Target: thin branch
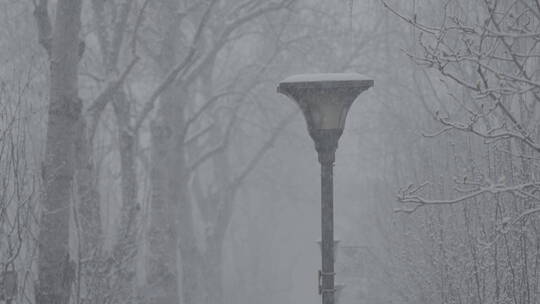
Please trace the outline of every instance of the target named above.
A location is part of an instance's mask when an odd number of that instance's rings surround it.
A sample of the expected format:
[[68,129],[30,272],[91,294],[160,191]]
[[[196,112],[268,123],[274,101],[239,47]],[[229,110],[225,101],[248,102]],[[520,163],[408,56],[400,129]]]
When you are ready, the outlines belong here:
[[[117,21],[115,25],[112,33],[111,42],[111,48],[107,56],[107,60],[105,61],[108,66],[107,68],[114,69],[116,66],[118,61],[119,55],[124,38],[125,30],[129,15],[129,13],[131,10],[132,0],[125,0],[121,5],[121,10]],[[136,30],[133,35],[136,35]]]
[[195,55],[195,48],[191,48],[190,52],[181,63],[176,66],[165,78],[157,87],[153,92],[149,98],[145,103],[141,112],[141,113],[136,121],[134,130],[139,130],[149,113],[154,109],[156,101],[166,88],[174,82],[179,73],[183,70],[190,64],[192,59]]
[[[539,21],[540,19],[540,13],[533,8],[527,1],[523,0],[519,0],[522,4],[523,5],[528,8],[530,12],[532,12]],[[536,3],[538,4],[538,0]]]
[[512,222],[512,224],[514,224],[518,223],[518,222],[523,220],[527,217],[536,213],[538,213],[540,212],[540,208],[534,208],[526,211],[517,216]]
[[104,8],[105,1],[101,0],[91,0],[92,6],[93,15],[95,20],[96,28],[96,34],[100,49],[103,59],[103,63],[105,63],[109,47],[109,42],[107,38],[107,27],[105,23]]
[[204,111],[214,104],[220,99],[226,96],[237,94],[241,94],[238,92],[233,91],[231,92],[227,92],[221,93],[211,97],[188,119],[185,125],[185,129],[189,128],[189,126],[197,120]]
[[132,55],[135,56],[136,54],[136,48],[137,34],[141,24],[142,24],[144,18],[144,13],[150,1],[151,0],[145,0],[140,10],[139,9],[139,13],[135,22],[134,30],[134,34],[132,35],[131,44],[130,42],[131,46]]
[[422,136],[427,138],[431,138],[436,137],[453,129],[454,128],[450,126],[446,126],[448,127],[445,127],[440,130],[433,133],[429,133],[422,132]]
[[188,55],[175,67],[171,71],[152,93],[150,97],[145,103],[141,113],[136,121],[134,129],[136,131],[140,128],[148,115],[153,109],[157,100],[163,91],[176,80],[180,73],[188,68],[192,64],[194,63],[197,51],[197,46],[202,36],[203,30],[209,19],[212,9],[217,2],[217,0],[211,0],[200,21],[196,32],[192,40]]
[[90,130],[90,138],[92,138],[95,132],[100,115],[103,110],[123,83],[131,71],[138,61],[140,57],[134,57],[119,77],[119,78],[113,81],[109,82],[105,89],[101,92],[88,109],[87,112],[89,112],[92,117],[92,122],[89,128]]
[[527,196],[535,200],[540,201],[540,199],[526,190],[531,188],[536,189],[540,187],[540,183],[536,182],[532,182],[530,183],[520,184],[512,186],[508,186],[501,183],[495,183],[480,187],[475,187],[467,194],[451,199],[429,199],[416,194],[419,188],[413,188],[410,186],[406,189],[400,191],[397,198],[399,202],[408,205],[412,205],[412,207],[400,208],[395,209],[396,212],[412,213],[421,207],[429,205],[451,205],[458,204],[484,194],[514,193],[515,195]]
[[185,140],[184,141],[183,143],[186,147],[187,146],[191,144],[209,132],[214,126],[215,125],[209,125],[202,130],[196,133],[196,134]]
[[192,172],[195,170],[202,164],[208,160],[215,155],[224,151],[227,147],[230,139],[230,135],[235,121],[234,117],[232,118],[231,118],[227,126],[222,142],[217,146],[206,153],[204,154],[192,163],[188,168],[188,172]]
[[229,41],[230,36],[232,33],[243,25],[265,14],[287,8],[297,0],[284,0],[280,3],[271,3],[265,7],[245,15],[226,25],[220,34],[219,37],[213,47],[195,68],[191,72],[180,79],[183,83],[188,84],[195,80],[208,63],[212,61],[219,52]]
[[48,0],[39,0],[38,4],[34,2],[35,7],[34,8],[34,16],[36,20],[38,32],[38,38],[39,42],[43,47],[46,51],[49,57],[51,56],[52,27],[48,11]]
[[249,174],[256,166],[270,148],[272,147],[279,136],[285,128],[293,119],[297,115],[300,110],[296,109],[290,113],[283,119],[279,122],[277,127],[274,130],[272,134],[267,140],[259,149],[253,158],[249,161],[247,165],[233,181],[230,185],[234,188],[238,188],[245,179]]
[[521,134],[507,130],[494,132],[498,130],[493,129],[486,132],[481,132],[476,129],[471,125],[461,124],[456,122],[452,122],[445,118],[440,117],[438,120],[443,124],[451,127],[456,130],[472,133],[484,138],[489,139],[498,140],[496,139],[514,138],[519,140],[523,142],[536,151],[540,153],[540,145],[539,145],[525,137]]
[[434,27],[430,27],[423,25],[420,24],[416,22],[416,19],[406,17],[388,4],[387,4],[385,0],[380,0],[384,7],[387,9],[396,16],[404,21],[426,33],[435,34],[438,32],[438,29]]

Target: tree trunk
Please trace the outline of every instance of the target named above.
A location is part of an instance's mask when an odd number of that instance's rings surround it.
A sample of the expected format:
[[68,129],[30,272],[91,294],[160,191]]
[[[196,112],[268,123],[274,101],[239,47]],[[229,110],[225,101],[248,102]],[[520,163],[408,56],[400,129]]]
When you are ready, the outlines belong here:
[[208,294],[208,304],[214,304],[223,303],[223,286],[222,282],[223,276],[223,237],[210,237],[207,241],[207,248],[204,265],[205,269],[204,273],[205,275],[204,281],[206,290]]
[[[148,297],[150,303],[159,304],[175,304],[180,303],[178,272],[178,222],[179,204],[183,204],[185,187],[177,187],[177,183],[181,184],[184,179],[177,176],[185,174],[184,158],[183,151],[178,135],[183,127],[183,106],[180,102],[179,90],[170,85],[161,95],[158,118],[151,123],[151,140],[152,144],[151,159],[151,189],[152,193],[150,205],[150,226],[148,232],[148,257],[146,261],[146,280],[149,292]],[[160,18],[166,33],[162,45],[159,65],[164,75],[168,75],[171,66],[175,64],[176,58],[178,30],[180,26],[178,18],[174,16],[174,12],[179,11],[178,2],[169,0],[162,3]]]
[[138,250],[137,238],[138,216],[138,212],[140,208],[137,201],[137,194],[138,188],[136,174],[136,160],[135,160],[137,145],[136,135],[132,129],[130,123],[130,102],[127,98],[124,91],[120,89],[115,96],[113,104],[115,115],[117,119],[119,146],[121,181],[121,187],[122,201],[120,225],[116,243],[113,250],[113,260],[112,271],[115,273],[113,281],[113,288],[118,301],[124,301],[129,302],[136,296],[135,289],[136,267],[136,258]]
[[77,186],[78,202],[77,214],[76,215],[80,224],[79,255],[78,291],[84,291],[78,295],[90,300],[94,303],[100,303],[104,288],[103,283],[103,277],[101,273],[103,266],[103,232],[100,214],[100,194],[98,189],[96,173],[92,156],[92,144],[87,134],[87,127],[85,119],[80,118],[76,130],[77,134],[75,139],[76,167],[75,181]]
[[178,203],[179,231],[179,245],[181,258],[182,272],[182,295],[184,304],[192,304],[207,303],[208,299],[208,292],[204,285],[204,265],[205,261],[198,245],[193,219],[193,208],[191,202],[188,198],[187,179],[185,177],[181,179],[171,179],[171,184],[177,186],[173,194]]
[[[174,304],[179,303],[178,285],[177,256],[178,241],[176,217],[178,210],[176,201],[172,201],[169,194],[172,189],[168,188],[171,174],[170,154],[176,152],[171,146],[171,132],[169,126],[161,122],[153,121],[151,128],[152,143],[151,162],[151,187],[150,225],[148,234],[149,248],[147,263],[147,282],[150,292],[150,303],[161,304]],[[169,99],[165,93],[164,100]]]
[[38,280],[36,288],[36,304],[69,303],[70,289],[74,274],[74,267],[69,255],[69,227],[71,194],[74,171],[74,147],[75,137],[74,131],[81,112],[81,102],[78,97],[78,83],[79,39],[81,8],[81,0],[59,0],[57,4],[55,25],[50,46],[50,92],[45,159],[43,168],[44,188],[44,197],[42,203],[42,210],[40,222],[38,266]]
[[[176,259],[179,247],[180,251],[182,272],[181,282],[183,303],[188,304],[206,303],[206,292],[204,288],[204,258],[198,245],[193,216],[193,206],[189,196],[189,184],[183,133],[185,127],[183,103],[179,101],[186,97],[184,92],[177,89],[168,89],[164,94],[161,101],[159,129],[160,136],[166,136],[167,155],[160,160],[153,161],[154,164],[160,164],[153,173],[154,183],[161,183],[161,185],[154,185],[154,191],[166,190],[160,194],[165,200],[164,204],[169,212],[164,219],[160,214],[158,197],[153,197],[151,232],[171,230],[166,237],[161,239],[162,244],[154,243],[150,247],[154,271],[166,267],[171,266],[165,275],[156,273],[154,275],[160,277],[161,282],[165,283],[165,276],[170,281],[160,287],[169,302],[160,303],[179,303],[179,293],[174,289],[178,284],[178,276],[176,268],[172,266],[178,264]],[[157,222],[160,217],[163,221]],[[158,157],[159,153],[152,156]]]

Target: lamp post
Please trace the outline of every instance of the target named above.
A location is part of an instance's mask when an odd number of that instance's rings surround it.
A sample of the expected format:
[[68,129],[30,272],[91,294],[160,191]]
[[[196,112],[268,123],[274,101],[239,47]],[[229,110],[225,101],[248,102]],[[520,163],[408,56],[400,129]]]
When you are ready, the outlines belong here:
[[309,134],[314,141],[321,169],[321,239],[322,269],[319,273],[319,292],[322,296],[322,304],[334,304],[334,294],[336,290],[334,283],[334,273],[333,204],[333,167],[339,139],[343,131],[348,110],[358,95],[372,86],[374,82],[362,75],[354,73],[344,73],[342,74],[308,74],[291,76],[279,83],[277,91],[289,97],[298,104],[302,111],[306,120]]

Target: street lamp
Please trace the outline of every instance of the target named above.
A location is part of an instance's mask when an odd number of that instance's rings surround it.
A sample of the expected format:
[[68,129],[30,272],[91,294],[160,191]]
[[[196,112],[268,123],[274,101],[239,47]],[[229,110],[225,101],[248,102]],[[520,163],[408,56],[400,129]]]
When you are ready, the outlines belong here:
[[356,73],[341,73],[337,74],[307,74],[291,76],[280,82],[277,91],[289,97],[299,105],[307,122],[308,131],[314,142],[321,168],[321,237],[322,269],[319,273],[319,292],[322,296],[322,304],[334,304],[334,294],[336,290],[334,283],[334,271],[333,208],[333,166],[339,139],[343,131],[347,114],[350,107],[359,94],[373,86],[374,81]]

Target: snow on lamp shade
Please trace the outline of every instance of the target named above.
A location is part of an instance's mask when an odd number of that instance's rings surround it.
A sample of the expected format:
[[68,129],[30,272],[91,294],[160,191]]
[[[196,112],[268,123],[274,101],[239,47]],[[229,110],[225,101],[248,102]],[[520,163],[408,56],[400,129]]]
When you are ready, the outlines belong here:
[[333,73],[329,74],[309,74],[295,75],[287,78],[280,82],[278,88],[278,92],[287,96],[297,103],[303,112],[309,131],[338,129],[343,130],[348,111],[357,96],[364,91],[373,86],[373,80],[359,74],[353,73]]

